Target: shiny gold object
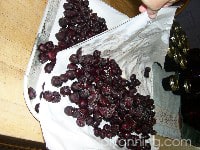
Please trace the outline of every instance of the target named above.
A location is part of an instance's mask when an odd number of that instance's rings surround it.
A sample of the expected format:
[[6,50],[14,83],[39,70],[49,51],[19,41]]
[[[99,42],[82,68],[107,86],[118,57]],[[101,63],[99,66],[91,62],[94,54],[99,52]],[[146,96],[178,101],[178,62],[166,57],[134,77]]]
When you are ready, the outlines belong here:
[[189,43],[186,34],[183,30],[179,23],[174,21],[171,28],[169,42],[169,47],[167,53],[167,55],[175,61],[177,65],[181,67],[182,69],[186,69],[187,67],[187,61],[185,57],[188,53],[189,49]]
[[178,64],[180,64],[180,62],[182,58],[182,57],[179,51],[175,51],[174,56],[175,57],[173,57],[175,62]]
[[176,91],[179,90],[179,83],[176,75],[175,75],[171,77],[170,80],[170,86],[172,90],[172,91]]
[[189,80],[185,80],[184,82],[184,86],[183,86],[186,93],[190,93],[191,91],[191,84]]
[[183,69],[187,69],[187,60],[186,59],[182,57],[179,63],[180,67]]
[[167,55],[171,58],[173,58],[175,53],[175,51],[176,51],[174,46],[172,46],[168,48]]
[[187,54],[189,50],[189,49],[190,48],[186,47],[182,49],[184,54],[187,55]]

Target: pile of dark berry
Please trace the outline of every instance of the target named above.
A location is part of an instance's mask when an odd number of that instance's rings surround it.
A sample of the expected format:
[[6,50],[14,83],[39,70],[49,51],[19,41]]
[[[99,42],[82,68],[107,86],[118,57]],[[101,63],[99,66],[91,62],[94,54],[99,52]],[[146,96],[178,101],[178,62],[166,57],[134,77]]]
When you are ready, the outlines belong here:
[[[122,71],[114,59],[102,58],[100,51],[96,50],[92,54],[82,55],[82,50],[78,49],[76,53],[69,56],[70,64],[68,64],[66,72],[57,76],[53,76],[51,80],[51,84],[59,89],[58,91],[42,91],[39,98],[43,98],[49,102],[55,103],[59,102],[64,97],[68,96],[71,103],[75,104],[77,107],[66,106],[64,110],[65,114],[74,118],[76,118],[76,122],[79,127],[83,127],[86,125],[93,127],[94,135],[102,139],[106,138],[110,139],[117,136],[116,144],[120,147],[126,147],[127,149],[140,150],[151,150],[151,145],[147,141],[150,137],[156,133],[153,129],[155,122],[154,102],[149,95],[145,96],[138,93],[136,87],[140,85],[140,81],[137,79],[135,74],[130,75],[130,80],[122,79]],[[89,0],[66,0],[67,2],[63,5],[64,9],[64,17],[59,19],[60,31],[55,35],[58,41],[57,46],[51,41],[38,45],[39,57],[39,61],[46,64],[44,69],[46,73],[51,73],[56,63],[56,56],[58,52],[63,50],[89,38],[102,32],[107,30],[105,19],[98,17],[89,7]],[[29,87],[28,90],[29,97],[32,101],[36,96],[36,92],[33,88]],[[39,102],[35,107],[35,111],[39,112]],[[72,81],[71,87],[66,85],[67,81]],[[145,77],[148,77],[149,69],[144,72],[146,72]]]
[[[93,127],[94,135],[102,139],[106,138],[110,139],[118,135],[118,140],[115,142],[121,147],[127,147],[128,149],[147,150],[151,150],[151,145],[146,140],[150,139],[150,135],[155,135],[155,130],[152,129],[155,122],[154,102],[149,95],[145,96],[138,93],[136,87],[140,85],[140,81],[137,79],[135,74],[130,75],[130,81],[121,77],[122,71],[114,59],[102,58],[100,51],[96,50],[92,54],[82,55],[82,51],[81,48],[77,50],[76,54],[72,54],[69,58],[70,62],[67,67],[68,68],[65,73],[57,76],[53,76],[51,80],[52,85],[60,89],[60,92],[43,91],[43,98],[50,102],[59,102],[62,97],[68,96],[71,103],[76,104],[76,107],[68,106],[64,109],[65,114],[76,119],[76,123],[79,127],[83,127],[86,125]],[[71,86],[62,85],[68,81],[72,81]]]
[[55,35],[58,41],[58,44],[56,45],[51,41],[45,42],[47,43],[42,43],[38,46],[39,54],[39,61],[42,63],[48,62],[45,67],[45,71],[46,73],[50,73],[53,69],[55,65],[56,61],[56,56],[59,51],[63,50],[72,46],[87,39],[104,31],[107,30],[106,22],[104,18],[98,17],[96,13],[92,13],[94,12],[89,8],[89,1],[87,0],[65,0],[68,2],[63,5],[65,11],[64,12],[64,17],[60,18],[59,21],[60,28],[59,32]]

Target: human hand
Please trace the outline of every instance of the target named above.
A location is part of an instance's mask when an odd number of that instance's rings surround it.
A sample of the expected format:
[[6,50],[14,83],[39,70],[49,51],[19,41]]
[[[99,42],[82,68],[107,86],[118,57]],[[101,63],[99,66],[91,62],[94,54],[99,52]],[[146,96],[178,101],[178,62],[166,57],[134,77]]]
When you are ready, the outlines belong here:
[[142,12],[148,11],[147,12],[147,13],[149,17],[149,18],[153,19],[156,18],[157,14],[158,11],[163,7],[167,7],[171,5],[176,2],[178,1],[176,0],[140,0],[144,3],[139,7],[139,11]]

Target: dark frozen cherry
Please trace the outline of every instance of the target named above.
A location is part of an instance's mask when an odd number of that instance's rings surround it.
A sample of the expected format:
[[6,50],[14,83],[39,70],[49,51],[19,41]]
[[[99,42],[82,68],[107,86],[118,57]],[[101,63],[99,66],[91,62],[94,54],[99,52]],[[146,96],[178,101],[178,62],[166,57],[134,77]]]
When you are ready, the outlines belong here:
[[124,79],[123,78],[121,82],[122,86],[129,86],[130,84],[130,82],[128,80]]
[[130,77],[130,80],[133,81],[136,79],[136,75],[134,74],[133,73]]
[[46,83],[44,81],[42,85],[42,90],[44,90],[45,86]]
[[48,51],[48,48],[45,46],[46,45],[42,43],[38,46],[38,50],[42,53],[44,53]]
[[58,48],[58,47],[54,45],[52,41],[48,41],[45,43],[41,43],[38,47],[39,53],[40,51],[38,58],[39,56],[39,61],[42,63],[44,63],[48,61],[48,60],[53,61],[57,60],[56,59],[56,56]]
[[118,124],[112,124],[111,127],[111,132],[115,134],[119,132],[119,128],[120,128]]
[[60,94],[58,93],[60,92],[54,91],[53,94],[53,101],[51,102],[56,103],[60,102],[61,98]]
[[88,117],[89,113],[88,109],[86,108],[80,108],[78,109],[79,115],[79,117],[84,118],[84,119]]
[[134,98],[136,93],[137,93],[137,89],[134,87],[130,89],[129,90],[129,95],[133,98]]
[[79,100],[79,107],[82,108],[87,108],[88,104],[88,101],[83,99]]
[[79,101],[79,96],[78,92],[73,92],[75,93],[71,93],[69,96],[69,100],[73,103],[78,103]]
[[62,74],[61,73],[60,78],[62,82],[67,82],[68,80],[68,76],[66,74]]
[[89,5],[89,1],[88,0],[84,0],[83,3],[83,5],[87,7]]
[[96,49],[93,53],[93,56],[96,58],[100,58],[101,52],[97,50]]
[[94,134],[97,138],[98,137],[101,135],[101,129],[99,128],[94,128]]
[[67,70],[65,74],[68,79],[73,80],[76,78],[76,71],[72,70]]
[[81,83],[80,83],[76,81],[74,82],[73,82],[71,86],[71,90],[75,92],[78,91],[80,91],[82,88]]
[[103,128],[100,133],[100,138],[103,139],[105,138],[107,134],[105,133],[107,133]]
[[144,71],[144,77],[149,78],[149,73],[151,70],[151,68],[150,67],[146,67]]
[[69,10],[73,9],[73,5],[74,6],[72,3],[64,3],[63,7],[65,10]]
[[59,22],[60,27],[65,28],[67,26],[67,22],[66,18],[61,18],[60,17]]
[[99,107],[99,112],[101,113],[102,117],[107,118],[111,118],[112,117],[115,110],[114,108],[110,107]]
[[69,58],[69,61],[74,64],[77,64],[79,62],[78,58],[76,54],[72,54]]
[[29,99],[31,100],[35,98],[36,98],[36,91],[31,87],[29,87],[28,90]]
[[93,117],[89,116],[86,118],[86,123],[89,127],[90,126],[94,123]]
[[53,76],[51,80],[51,84],[56,87],[58,87],[62,86],[63,83],[60,77],[61,76]]
[[55,38],[56,37],[58,41],[64,41],[66,36],[65,32],[59,32],[55,34]]
[[70,17],[68,18],[74,17],[78,15],[78,12],[77,12],[73,10],[66,10],[64,11],[64,15],[66,18]]
[[111,105],[110,104],[109,100],[105,97],[103,96],[102,95],[99,99],[99,104],[104,107],[107,106]]
[[38,114],[39,112],[40,102],[39,104],[38,102],[35,106],[35,110]]
[[131,129],[131,125],[130,127],[129,123],[126,122],[121,125],[121,130],[126,131],[130,131]]
[[68,95],[66,96],[68,96],[71,94],[71,90],[69,86],[64,86],[60,88],[60,94],[64,96]]
[[46,74],[47,73],[51,73],[51,72],[53,69],[55,65],[55,62],[53,61],[48,63],[47,63],[44,68]]
[[85,89],[81,89],[79,92],[80,97],[84,99],[87,99],[88,98],[90,94],[89,90]]
[[39,99],[40,97],[40,101],[42,99],[43,95],[43,90],[40,94]]
[[131,108],[133,103],[133,99],[130,97],[126,97],[124,100],[125,107],[130,108]]
[[79,127],[84,127],[85,125],[85,120],[82,118],[77,118],[76,123]]
[[59,93],[55,91],[54,92],[48,91],[44,91],[43,94],[43,98],[49,102],[56,103],[60,101],[61,99],[61,97]]
[[47,53],[40,53],[38,57],[39,57],[39,61],[43,64],[48,61],[48,58]]
[[81,47],[76,51],[76,55],[78,59],[79,60],[80,60],[82,55],[82,47]]
[[56,59],[57,52],[52,50],[48,52],[47,51],[48,60],[53,61],[57,60]]
[[72,116],[74,118],[78,118],[80,114],[78,110],[78,108],[74,108],[74,110]]
[[53,93],[50,91],[44,91],[43,94],[43,98],[50,102],[53,100]]
[[135,86],[139,86],[141,83],[137,78],[133,83]]
[[97,119],[99,120],[95,120],[92,125],[95,129],[96,128],[99,127],[100,123],[101,125],[102,119]]
[[71,63],[67,65],[67,69],[72,70],[77,70],[78,68],[78,66],[76,65],[77,64]]
[[111,94],[111,90],[112,90],[110,86],[109,85],[107,86],[102,86],[102,87],[101,91],[102,89],[102,94],[106,96],[106,95],[110,95]]
[[55,47],[55,46],[52,41],[48,41],[45,43],[45,47],[49,50],[53,50]]
[[116,135],[111,132],[106,132],[106,137],[110,139]]
[[74,112],[74,108],[71,106],[67,106],[67,108],[66,106],[64,110],[65,114],[67,114],[68,116],[72,116]]

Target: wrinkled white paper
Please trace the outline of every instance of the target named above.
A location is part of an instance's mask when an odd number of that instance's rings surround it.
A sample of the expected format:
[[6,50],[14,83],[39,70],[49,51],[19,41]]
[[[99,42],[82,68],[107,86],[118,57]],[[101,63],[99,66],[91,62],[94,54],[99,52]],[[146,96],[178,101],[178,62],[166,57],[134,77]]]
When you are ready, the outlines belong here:
[[[159,11],[158,17],[154,20],[149,19],[146,13],[140,14],[140,15],[128,20],[122,24],[114,28],[75,46],[63,51],[59,52],[57,56],[57,63],[52,73],[43,75],[45,83],[44,90],[56,91],[60,90],[51,86],[51,77],[57,75],[64,73],[69,62],[68,58],[71,54],[75,53],[78,48],[82,47],[83,54],[91,54],[95,49],[102,51],[102,57],[107,57],[115,59],[123,71],[123,77],[128,79],[132,73],[135,73],[137,77],[141,82],[141,84],[138,88],[138,92],[144,95],[150,95],[153,99],[153,73],[151,70],[149,78],[144,78],[143,74],[145,67],[152,67],[154,62],[158,62],[163,65],[168,46],[169,33],[172,25],[176,8],[164,8]],[[60,103],[51,103],[47,102],[43,99],[41,100],[39,117],[43,134],[47,147],[52,150],[109,150],[120,149],[115,143],[116,137],[111,140],[107,139],[103,140],[94,136],[93,133],[92,128],[87,126],[81,128],[76,125],[75,119],[64,114],[64,108],[67,106],[72,105],[68,99],[68,97],[63,97]],[[152,144],[152,149],[156,149],[155,148]],[[66,85],[70,85],[69,81]]]

